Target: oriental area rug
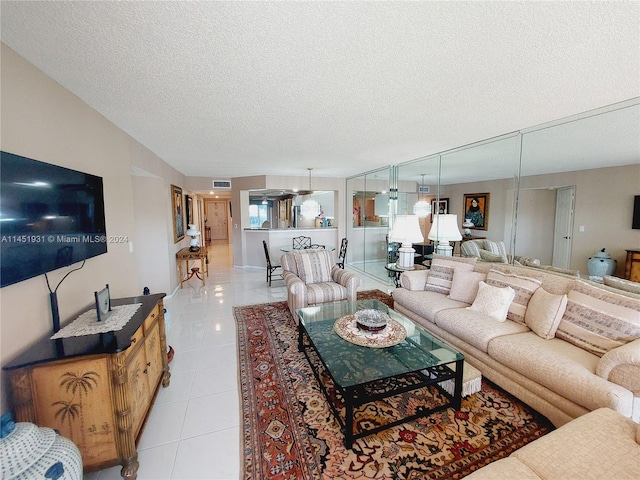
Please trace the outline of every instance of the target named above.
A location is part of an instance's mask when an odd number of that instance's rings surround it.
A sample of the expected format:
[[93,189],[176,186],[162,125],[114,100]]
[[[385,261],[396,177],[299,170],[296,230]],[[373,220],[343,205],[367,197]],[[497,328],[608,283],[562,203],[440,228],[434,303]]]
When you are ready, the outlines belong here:
[[[392,479],[405,480],[461,478],[491,462],[507,456],[517,449],[551,431],[553,427],[547,419],[483,378],[481,391],[463,399],[460,411],[449,409],[357,439],[351,450],[344,447],[341,430],[304,354],[298,351],[297,327],[285,301],[265,304],[234,307],[237,331],[239,377],[242,402],[241,471],[244,480],[371,479]],[[374,404],[365,410],[357,422],[373,424],[381,417],[392,416],[394,410],[407,410],[419,408],[421,394],[413,394],[394,403],[386,400],[382,406]],[[393,307],[393,299],[380,290],[358,292],[358,298],[376,298]],[[438,390],[434,390],[424,398],[438,396]]]

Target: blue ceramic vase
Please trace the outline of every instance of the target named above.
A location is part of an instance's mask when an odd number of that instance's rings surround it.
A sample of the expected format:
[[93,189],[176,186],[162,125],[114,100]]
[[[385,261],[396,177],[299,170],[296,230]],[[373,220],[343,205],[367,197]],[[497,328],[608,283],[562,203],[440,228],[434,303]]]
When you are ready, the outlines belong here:
[[59,435],[54,429],[38,427],[34,424],[26,422],[15,423],[10,413],[4,413],[0,419],[0,453],[1,479],[6,480],[81,480],[83,474],[82,461],[80,452],[74,443],[68,439]]

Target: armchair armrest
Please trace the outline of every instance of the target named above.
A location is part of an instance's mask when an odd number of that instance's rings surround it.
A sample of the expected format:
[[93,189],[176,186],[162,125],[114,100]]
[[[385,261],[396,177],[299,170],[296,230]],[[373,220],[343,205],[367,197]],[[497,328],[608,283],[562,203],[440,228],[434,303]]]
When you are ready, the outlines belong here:
[[425,290],[426,282],[429,274],[429,270],[414,270],[408,271],[402,273],[400,277],[400,286],[408,290],[417,291]]
[[599,376],[624,387],[632,391],[635,397],[640,396],[640,338],[639,338],[605,353],[601,358],[597,366],[596,372]]
[[334,282],[338,283],[346,288],[348,293],[348,301],[355,301],[357,296],[357,289],[361,283],[361,278],[357,275],[353,273],[347,271],[336,266],[333,266],[331,273],[331,276]]

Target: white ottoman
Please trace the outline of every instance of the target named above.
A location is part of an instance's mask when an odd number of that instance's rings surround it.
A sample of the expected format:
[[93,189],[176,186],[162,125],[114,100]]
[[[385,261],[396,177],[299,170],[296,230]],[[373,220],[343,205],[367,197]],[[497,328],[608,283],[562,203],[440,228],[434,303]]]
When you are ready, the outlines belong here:
[[[475,393],[481,390],[481,372],[469,364],[465,362],[463,366],[463,375],[462,396],[465,397]],[[455,379],[449,379],[440,384],[446,392],[453,396],[455,385]],[[451,368],[455,371],[455,363]]]
[[[466,362],[464,362],[463,369],[463,377],[462,396],[465,397],[477,392],[481,390],[481,372]],[[437,349],[431,352],[432,354],[442,360],[452,360],[455,358],[451,352],[445,349]],[[455,383],[455,379],[451,379],[445,381],[440,384],[443,389],[451,395],[454,395]],[[450,366],[455,372],[455,363]]]

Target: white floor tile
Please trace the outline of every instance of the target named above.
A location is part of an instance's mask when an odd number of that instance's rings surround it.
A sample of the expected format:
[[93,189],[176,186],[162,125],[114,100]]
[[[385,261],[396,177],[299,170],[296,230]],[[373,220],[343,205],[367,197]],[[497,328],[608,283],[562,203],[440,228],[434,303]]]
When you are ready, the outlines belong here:
[[229,391],[221,393],[200,397],[190,399],[187,408],[181,435],[182,439],[198,436],[220,430],[238,426],[240,422],[239,395],[237,391]]
[[[265,270],[254,268],[235,268],[231,266],[232,256],[228,244],[218,244],[209,248],[211,263],[205,288],[194,281],[188,282],[171,297],[165,299],[167,334],[167,343],[175,349],[175,356],[170,364],[171,382],[168,388],[161,388],[138,445],[140,468],[137,475],[140,480],[178,479],[237,480],[240,476],[240,403],[238,389],[236,327],[233,311],[234,306],[258,304],[286,300],[286,287],[281,280],[274,281],[271,288],[265,283]],[[84,475],[85,480],[119,480],[121,466]],[[360,290],[379,289],[386,292],[393,290],[392,284],[384,284],[357,271],[363,280]]]
[[178,480],[202,479],[213,480],[237,480],[240,476],[239,427],[236,427],[184,440],[180,442],[177,453],[172,478]]

